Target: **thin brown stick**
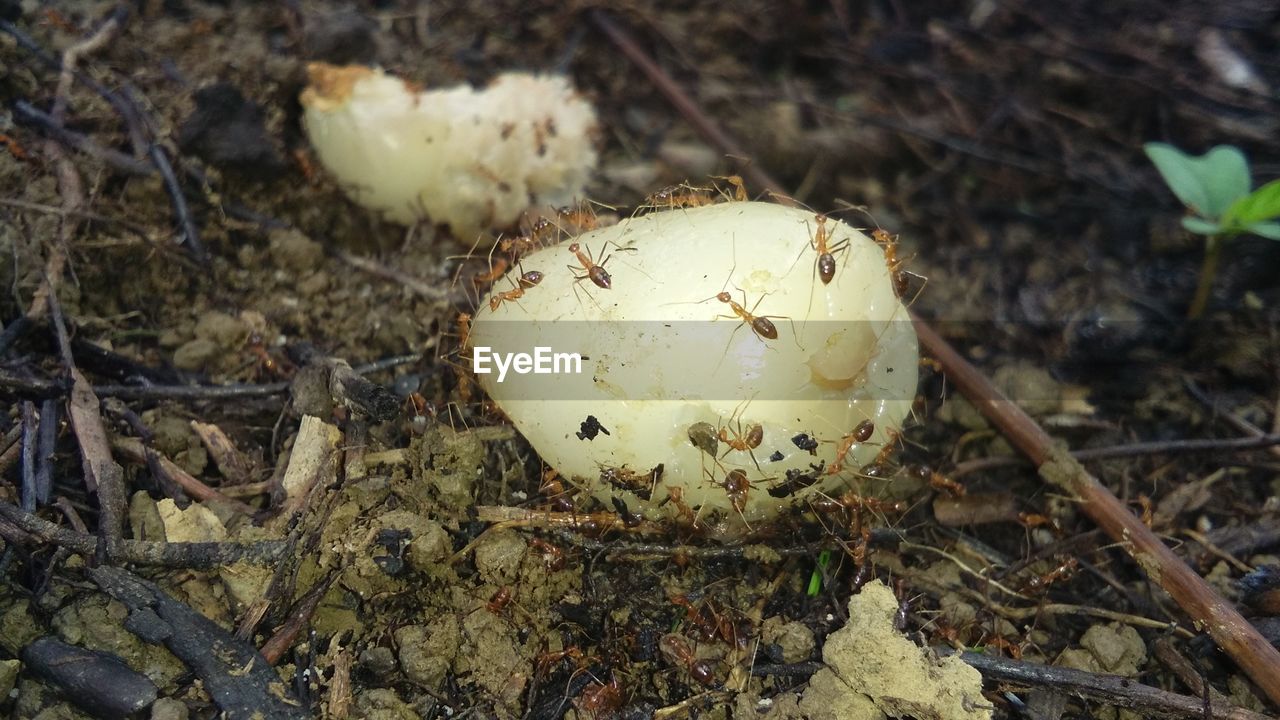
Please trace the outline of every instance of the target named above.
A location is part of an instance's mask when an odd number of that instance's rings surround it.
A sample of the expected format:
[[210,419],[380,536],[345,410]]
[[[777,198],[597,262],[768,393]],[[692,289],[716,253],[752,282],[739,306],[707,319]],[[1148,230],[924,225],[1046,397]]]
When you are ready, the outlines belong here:
[[[1265,437],[1267,433],[1247,420],[1219,406],[1218,402],[1190,378],[1186,378],[1183,385],[1192,396],[1216,414],[1224,421],[1238,430],[1254,438]],[[1280,412],[1276,412],[1271,437],[1280,436]],[[1270,453],[1280,458],[1280,446],[1273,445],[1267,448]],[[1280,403],[1279,396],[1276,403]]]
[[[111,543],[106,543],[106,562],[186,568],[207,568],[218,567],[241,561],[264,565],[274,565],[284,556],[289,546],[283,541],[270,540],[251,543],[217,542],[167,542],[124,539]],[[50,543],[87,558],[95,558],[101,539],[94,535],[76,532],[47,521],[8,502],[0,502],[0,534],[9,542],[34,545]]]
[[1207,686],[1204,678],[1188,659],[1179,652],[1172,641],[1167,638],[1159,638],[1153,642],[1153,654],[1163,665],[1176,675],[1183,684],[1196,696],[1203,697],[1207,688],[1212,702],[1217,703],[1224,703],[1229,702],[1227,698],[1211,686]]
[[145,238],[149,237],[149,229],[141,224],[95,212],[85,211],[67,211],[56,206],[28,201],[14,198],[6,198],[0,197],[0,206],[12,207],[16,209],[61,216],[72,216],[92,221],[117,225],[133,232]]
[[75,80],[76,68],[81,58],[99,50],[114,39],[122,24],[120,15],[114,12],[92,35],[67,49],[63,54],[54,103],[50,114],[59,125],[64,124],[71,88]]
[[[170,460],[157,453],[160,467],[188,494],[197,500],[206,501],[216,500],[227,504],[230,508],[247,515],[253,515],[259,512],[256,508],[222,494],[219,490],[211,487],[188,473]],[[134,438],[116,437],[110,442],[113,449],[131,462],[139,464],[146,464],[148,448],[139,440]]]
[[87,380],[79,371],[72,368],[74,383],[69,409],[71,424],[80,448],[86,487],[97,495],[100,510],[99,529],[103,537],[110,543],[114,543],[122,537],[128,502],[124,479],[123,470],[113,459],[99,410],[99,402]]
[[448,291],[408,274],[395,269],[373,260],[340,250],[335,250],[335,255],[339,259],[355,268],[382,278],[394,281],[408,289],[429,300],[437,301],[446,299],[450,296]]
[[[40,319],[47,310],[48,295],[55,294],[65,268],[71,239],[79,222],[72,218],[86,206],[82,179],[64,150],[55,139],[43,142],[43,150],[54,162],[62,204],[63,215],[59,224],[58,236],[46,261],[44,277],[34,294],[25,317],[33,321]],[[63,125],[72,80],[76,73],[76,66],[81,56],[92,53],[113,39],[120,26],[120,20],[113,14],[92,36],[70,47],[63,53],[59,81],[51,115],[53,126],[60,129]]]
[[[1280,434],[1260,434],[1249,437],[1217,439],[1209,438],[1143,442],[1070,451],[1069,455],[1076,460],[1085,461],[1147,455],[1266,449],[1270,451],[1280,449]],[[976,458],[959,464],[947,475],[953,479],[977,472],[998,468],[1024,465],[1026,460],[1015,455]]]
[[22,445],[19,441],[24,433],[21,423],[14,425],[0,440],[0,475],[5,474],[12,465],[16,463],[21,454]]
[[325,577],[310,588],[292,607],[285,622],[261,647],[260,652],[270,665],[276,665],[295,641],[301,632],[308,627],[317,607],[340,573],[340,568],[328,572]]
[[[658,66],[622,28],[614,22],[602,10],[593,10],[588,13],[590,19],[649,79],[660,90],[697,132],[726,155],[745,161],[750,155],[716,123],[702,111],[696,102]],[[787,197],[784,188],[758,165],[746,162],[740,171],[750,183],[781,198]]]
[[[965,663],[978,670],[987,679],[1033,687],[1052,688],[1116,706],[1141,709],[1145,712],[1158,712],[1172,717],[1199,718],[1206,717],[1204,701],[1200,698],[1177,694],[1139,683],[1127,677],[1008,659],[971,652],[965,652],[959,655]],[[1210,702],[1210,717],[1228,720],[1265,720],[1268,716],[1224,703]],[[952,648],[940,648],[936,651],[943,656],[955,654]]]
[[[120,172],[130,175],[147,177],[158,173],[153,166],[126,153],[100,145],[85,135],[65,128],[56,123],[51,115],[40,110],[26,100],[18,100],[12,105],[15,118],[32,127],[52,141],[96,160]],[[63,213],[74,215],[78,213]]]
[[1044,480],[1067,491],[1079,501],[1080,508],[1133,557],[1150,579],[1169,593],[1181,608],[1213,637],[1220,647],[1259,685],[1273,702],[1280,703],[1280,653],[1247,621],[1153,533],[1108,490],[1035,423],[1033,419],[995,388],[991,382],[924,322],[916,318],[915,325],[923,351],[941,363],[948,378],[1005,436],[1037,465]]

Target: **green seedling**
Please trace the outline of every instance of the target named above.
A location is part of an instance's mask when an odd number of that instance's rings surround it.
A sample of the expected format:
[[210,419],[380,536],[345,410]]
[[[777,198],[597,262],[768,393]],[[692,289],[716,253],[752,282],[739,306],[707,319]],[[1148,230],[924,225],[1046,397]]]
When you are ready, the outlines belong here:
[[1199,318],[1206,306],[1224,243],[1240,235],[1251,234],[1280,241],[1280,223],[1274,220],[1280,216],[1280,180],[1272,181],[1250,192],[1252,181],[1247,159],[1237,147],[1217,145],[1202,156],[1190,156],[1166,143],[1146,143],[1144,150],[1171,190],[1192,213],[1182,219],[1183,227],[1190,232],[1206,236],[1206,251],[1197,289],[1188,313],[1191,319]]
[[812,571],[807,588],[807,595],[811,597],[816,597],[819,593],[821,589],[823,572],[830,562],[831,551],[825,550],[818,555],[815,569]]

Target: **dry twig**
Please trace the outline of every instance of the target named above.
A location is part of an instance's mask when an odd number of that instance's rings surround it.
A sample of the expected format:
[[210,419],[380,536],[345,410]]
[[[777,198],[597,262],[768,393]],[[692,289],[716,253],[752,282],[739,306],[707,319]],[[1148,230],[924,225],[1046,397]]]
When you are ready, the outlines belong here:
[[[187,472],[167,458],[155,453],[159,467],[189,495],[197,500],[222,502],[238,512],[252,516],[258,512],[257,508],[231,498],[204,483]],[[116,437],[111,444],[112,448],[133,463],[144,464],[148,463],[148,453],[153,453],[137,438]]]
[[[269,565],[277,563],[285,553],[287,546],[284,541],[263,541],[252,543],[185,542],[179,543],[123,539],[106,546],[104,559],[108,562],[183,568],[214,568],[241,561]],[[10,503],[0,501],[0,535],[8,542],[25,545],[54,544],[87,558],[94,558],[101,540],[96,536],[67,529],[42,519]]]
[[[1267,716],[1225,703],[1211,702],[1207,709],[1202,699],[1169,692],[1136,682],[1127,677],[1013,660],[971,652],[965,652],[960,655],[963,661],[981,672],[985,679],[1034,687],[1051,688],[1118,707],[1137,708],[1149,713],[1157,712],[1172,717],[1197,718],[1211,717],[1226,720],[1265,720]],[[954,654],[952,648],[941,648],[936,651],[943,656]]]

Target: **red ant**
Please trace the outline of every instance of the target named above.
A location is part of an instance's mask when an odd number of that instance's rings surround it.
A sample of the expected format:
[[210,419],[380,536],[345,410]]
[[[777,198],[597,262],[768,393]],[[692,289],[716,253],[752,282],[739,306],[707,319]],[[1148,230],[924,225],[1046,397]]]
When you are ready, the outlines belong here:
[[1022,656],[1022,648],[1017,644],[997,635],[985,636],[978,641],[977,645],[995,648],[1014,660],[1021,660]]
[[1141,520],[1146,527],[1150,528],[1154,520],[1153,505],[1151,500],[1146,494],[1140,493],[1136,499],[1141,509]]
[[539,489],[539,493],[549,500],[554,511],[563,512],[573,512],[574,506],[571,493],[567,491],[557,472],[549,467],[544,470]]
[[565,224],[570,226],[580,233],[595,229],[599,223],[597,214],[588,204],[582,203],[575,207],[566,207],[558,209],[557,214],[559,219]]
[[686,596],[682,594],[678,594],[670,598],[672,603],[685,609],[687,622],[698,630],[697,637],[704,641],[714,640],[720,633],[720,625],[719,618],[714,611],[697,605]]
[[827,229],[826,224],[829,219],[825,214],[815,214],[816,228],[810,238],[810,246],[817,254],[815,266],[818,275],[824,285],[830,284],[834,276],[836,269],[835,255],[840,253],[847,252],[849,248],[849,242],[847,238],[829,246],[832,232]]
[[[716,295],[715,299],[730,306],[735,315],[719,315],[716,319],[724,318],[735,319],[741,318],[743,324],[749,326],[758,337],[774,340],[779,336],[776,327],[772,322],[770,318],[781,318],[785,316],[759,316],[754,314],[755,310],[763,300],[764,296],[760,298],[750,311],[746,310],[743,304],[737,303],[727,291],[722,291]],[[746,300],[745,291],[742,291],[744,304]]]
[[751,622],[744,618],[735,623],[727,612],[717,612],[710,599],[704,601],[701,606],[697,605],[684,595],[678,594],[671,598],[672,603],[686,609],[686,620],[698,630],[698,639],[705,641],[711,641],[718,638],[729,644],[741,647],[748,641],[752,634]]
[[496,292],[490,300],[491,312],[496,312],[503,301],[515,301],[524,296],[525,292],[541,282],[544,276],[540,271],[533,270],[521,273],[517,284],[513,283],[513,289],[508,291]]
[[837,446],[835,460],[831,466],[827,468],[826,475],[833,475],[839,473],[843,467],[844,460],[854,444],[867,442],[874,433],[874,423],[869,419],[864,419],[851,432],[841,437]]
[[[467,313],[459,313],[456,320],[458,335],[458,345],[457,354],[459,359],[464,358],[470,345],[470,337],[472,316]],[[465,368],[455,365],[458,385],[457,386],[459,398],[465,404],[470,402],[472,395],[471,376]]]
[[557,571],[563,569],[565,564],[564,551],[560,548],[549,542],[537,537],[529,539],[529,545],[540,552],[543,556],[544,562],[548,570]]
[[708,194],[707,188],[694,187],[683,183],[662,189],[648,196],[641,208],[664,209],[669,210],[710,205],[714,202]]
[[883,514],[894,513],[901,513],[907,511],[907,504],[901,501],[890,501],[868,496],[863,496],[851,491],[846,493],[837,499],[825,498],[829,501],[818,508],[826,511],[837,506],[849,510],[859,511],[864,510]]
[[[569,269],[576,272],[580,270],[585,271],[584,275],[574,275],[575,283],[587,279],[602,289],[611,289],[612,278],[604,268],[611,255],[605,256],[599,264],[595,263],[591,255],[589,248],[584,251],[578,243],[574,242],[568,246],[569,252],[573,254],[581,266],[568,265]],[[634,248],[622,248],[615,245],[618,251],[634,251]]]
[[654,488],[660,480],[665,469],[665,465],[661,463],[645,473],[641,473],[622,467],[614,467],[601,464],[600,480],[615,488],[631,492],[646,501],[650,500]]
[[561,231],[560,227],[547,218],[543,217],[537,220],[530,229],[530,236],[534,245],[537,246],[548,244],[550,236]]
[[477,289],[484,285],[491,284],[503,276],[510,266],[509,262],[506,258],[499,256],[500,257],[490,259],[490,268],[488,272],[484,273],[476,273],[473,277],[472,282]]
[[246,342],[246,348],[248,352],[256,357],[256,369],[259,376],[263,374],[273,377],[292,377],[297,368],[288,360],[283,358],[278,359],[267,350],[266,342],[261,333],[252,332]]
[[693,678],[705,687],[715,684],[714,672],[707,662],[698,659],[684,637],[676,634],[668,634],[663,636],[659,642],[660,651],[671,663],[685,667]]
[[470,346],[470,331],[472,316],[467,313],[459,313],[456,320],[459,342],[459,348],[464,350]]
[[887,436],[884,445],[870,465],[886,467],[895,449],[895,446],[901,437],[901,431],[892,429],[887,432]]
[[499,240],[497,248],[504,253],[510,253],[517,257],[522,256],[537,248],[538,245],[534,239],[527,235],[523,235],[511,238],[504,238]]
[[[737,468],[727,472],[723,481],[715,484],[724,489],[732,507],[739,515],[748,531],[753,531],[745,517],[744,511],[749,499],[749,492],[752,484],[749,480],[745,470]],[[714,484],[714,476],[712,471],[708,471],[708,475],[712,476],[712,481]]]
[[616,677],[610,671],[608,684],[594,679],[582,692],[575,705],[579,712],[593,718],[612,717],[622,706],[623,700],[621,686]]
[[[754,313],[768,293],[764,293],[748,311],[745,306],[747,301],[745,289],[737,288],[742,294],[743,300],[741,304],[734,300],[731,294],[723,289],[713,297],[698,301],[693,304],[704,303],[714,299],[728,305],[734,314],[730,315],[726,314],[714,316],[716,320],[724,318],[736,320],[740,320],[740,324],[735,327],[730,337],[730,345],[733,337],[743,325],[750,327],[753,333],[763,341],[767,339],[775,341],[778,337],[778,331],[771,319],[792,319],[786,316],[758,315]],[[736,267],[736,263],[725,280],[724,286],[728,286]],[[799,337],[794,337],[797,347],[799,347]],[[729,346],[724,349],[727,355]]]
[[1078,565],[1077,559],[1070,556],[1067,560],[1057,567],[1042,575],[1031,578],[1026,584],[1025,589],[1031,591],[1047,589],[1052,584],[1073,574]]
[[728,472],[722,484],[730,500],[733,507],[741,516],[747,502],[750,484],[745,471],[739,468]]
[[[721,459],[726,456],[730,450],[742,451],[748,452],[757,469],[760,470],[760,466],[754,455],[754,451],[763,441],[763,426],[757,423],[749,425],[744,434],[739,409],[746,409],[741,407],[735,409],[728,422],[733,423],[735,417],[737,417],[736,429],[731,429],[728,424],[718,430],[717,439],[728,446]],[[733,432],[733,438],[729,437],[729,432]]]
[[496,615],[500,614],[510,603],[512,599],[512,592],[509,586],[502,586],[491,597],[486,606],[487,610]]
[[564,650],[542,653],[535,658],[535,672],[540,676],[546,675],[551,668],[565,659],[569,659],[580,669],[586,666],[589,658],[585,655],[580,648],[574,646]]
[[407,426],[410,433],[414,435],[420,435],[424,433],[429,419],[437,416],[436,408],[420,393],[415,391],[408,395],[402,405],[402,411],[408,418]]
[[664,503],[668,500],[672,502],[676,507],[681,517],[688,522],[695,529],[699,527],[697,515],[683,499],[683,488],[676,486],[667,486],[667,500],[662,501],[660,504]]
[[[712,176],[713,178],[727,181],[733,189],[731,201],[736,202],[743,202],[749,199],[742,176],[736,175],[731,175],[729,176]],[[728,199],[728,194],[724,190],[717,187],[717,191]]]
[[25,161],[29,159],[29,155],[20,143],[12,137],[6,134],[0,134],[0,145],[4,146],[15,159],[21,161]]
[[[873,239],[883,250],[886,266],[892,278],[895,294],[900,298],[904,297],[910,289],[910,276],[923,277],[917,274],[900,269],[905,262],[897,257],[898,237],[880,228],[871,231]],[[927,284],[927,278],[924,279]]]
[[928,483],[934,489],[942,491],[953,497],[963,497],[967,492],[964,486],[925,465],[917,465],[910,468],[909,472],[917,478]]
[[1036,513],[1020,512],[1018,515],[1018,522],[1026,528],[1033,528],[1047,525],[1057,529],[1057,523],[1050,517],[1046,515]]

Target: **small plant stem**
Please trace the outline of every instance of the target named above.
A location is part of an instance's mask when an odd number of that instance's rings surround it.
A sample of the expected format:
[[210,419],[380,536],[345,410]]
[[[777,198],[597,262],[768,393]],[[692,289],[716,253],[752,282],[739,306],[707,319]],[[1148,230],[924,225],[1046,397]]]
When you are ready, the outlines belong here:
[[1206,238],[1206,251],[1199,278],[1197,289],[1188,312],[1188,318],[1194,320],[1200,318],[1208,303],[1216,273],[1224,238],[1220,235],[1213,235]]

